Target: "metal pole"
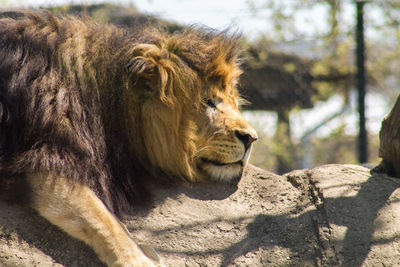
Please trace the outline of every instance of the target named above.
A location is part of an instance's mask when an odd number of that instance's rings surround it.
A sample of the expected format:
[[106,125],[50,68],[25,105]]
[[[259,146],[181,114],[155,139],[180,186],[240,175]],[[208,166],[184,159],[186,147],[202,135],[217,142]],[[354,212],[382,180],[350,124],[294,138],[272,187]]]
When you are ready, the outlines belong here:
[[364,12],[363,8],[365,3],[364,1],[356,1],[357,18],[356,35],[356,41],[357,45],[356,54],[357,76],[358,103],[359,121],[358,151],[358,159],[360,163],[366,163],[368,160],[368,143],[366,126],[365,107],[366,81],[365,76],[365,56],[364,33]]

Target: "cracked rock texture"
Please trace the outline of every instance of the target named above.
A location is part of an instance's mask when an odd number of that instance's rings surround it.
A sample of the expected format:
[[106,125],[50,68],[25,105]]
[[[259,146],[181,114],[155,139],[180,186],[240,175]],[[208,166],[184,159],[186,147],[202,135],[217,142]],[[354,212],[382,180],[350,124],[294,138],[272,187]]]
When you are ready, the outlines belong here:
[[[247,167],[245,176],[236,188],[228,185],[208,184],[183,185],[166,188],[153,188],[154,202],[146,208],[137,209],[133,215],[127,215],[123,220],[134,237],[140,243],[155,247],[166,266],[356,266],[400,266],[400,180],[380,174],[371,174],[369,169],[353,165],[326,165],[309,170],[299,170],[280,176],[252,166]],[[92,251],[84,244],[71,238],[29,209],[0,202],[0,266],[97,266],[101,265]]]

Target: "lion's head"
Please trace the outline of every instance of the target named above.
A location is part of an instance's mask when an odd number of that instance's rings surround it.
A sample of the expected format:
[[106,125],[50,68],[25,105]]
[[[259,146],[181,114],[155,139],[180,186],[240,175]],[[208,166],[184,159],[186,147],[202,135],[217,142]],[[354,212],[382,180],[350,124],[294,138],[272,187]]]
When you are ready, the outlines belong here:
[[252,144],[257,138],[256,132],[241,115],[239,109],[241,99],[236,88],[240,74],[238,37],[225,32],[219,33],[209,30],[190,29],[181,33],[169,34],[162,34],[154,32],[147,33],[147,38],[127,49],[125,57],[129,59],[128,67],[130,75],[126,96],[129,116],[127,127],[131,137],[133,147],[154,166],[159,168],[169,175],[181,177],[191,181],[210,180],[235,183],[239,180],[249,157]]

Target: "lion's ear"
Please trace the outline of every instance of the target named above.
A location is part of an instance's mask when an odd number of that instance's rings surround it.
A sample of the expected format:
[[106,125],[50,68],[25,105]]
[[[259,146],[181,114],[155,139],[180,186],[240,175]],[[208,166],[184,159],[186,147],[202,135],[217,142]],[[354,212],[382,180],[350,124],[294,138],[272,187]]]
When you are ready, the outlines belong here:
[[129,62],[127,66],[128,70],[133,81],[138,87],[145,87],[140,89],[144,90],[143,94],[146,96],[155,95],[159,97],[162,102],[170,102],[174,98],[172,84],[173,73],[169,56],[169,52],[165,49],[160,48],[153,44],[137,44],[129,52]]

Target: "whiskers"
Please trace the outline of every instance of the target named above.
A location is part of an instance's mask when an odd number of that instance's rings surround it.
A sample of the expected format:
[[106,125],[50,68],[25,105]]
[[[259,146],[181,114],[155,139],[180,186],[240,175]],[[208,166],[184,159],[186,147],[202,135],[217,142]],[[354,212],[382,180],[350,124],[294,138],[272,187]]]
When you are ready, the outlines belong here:
[[204,146],[198,149],[194,155],[193,158],[196,159],[200,158],[208,152],[212,150],[212,146],[208,145],[207,145],[205,146]]

